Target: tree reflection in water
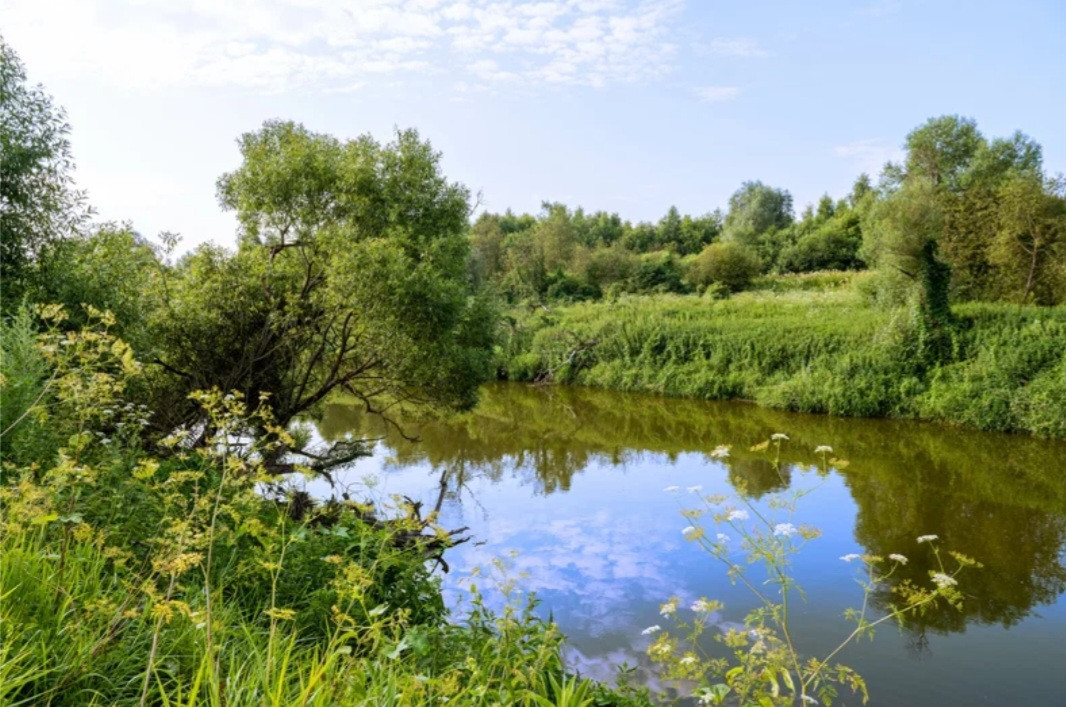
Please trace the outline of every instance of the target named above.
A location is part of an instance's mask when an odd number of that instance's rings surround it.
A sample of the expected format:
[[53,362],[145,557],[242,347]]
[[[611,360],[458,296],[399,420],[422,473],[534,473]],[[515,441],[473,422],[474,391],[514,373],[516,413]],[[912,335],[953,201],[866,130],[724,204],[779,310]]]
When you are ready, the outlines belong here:
[[[870,553],[884,555],[913,547],[916,535],[939,534],[942,545],[981,560],[986,568],[967,575],[967,598],[962,613],[946,607],[911,621],[912,645],[921,649],[926,631],[961,632],[971,622],[1013,625],[1041,604],[1052,603],[1066,588],[1063,548],[1066,541],[1066,443],[970,431],[908,421],[862,420],[791,414],[735,402],[707,402],[570,387],[537,388],[512,384],[486,386],[477,410],[451,419],[404,422],[407,439],[392,427],[340,401],[327,406],[318,430],[328,440],[353,431],[371,437],[382,436],[395,465],[428,464],[440,474],[444,497],[457,502],[465,481],[475,477],[498,481],[508,475],[533,486],[536,494],[566,493],[573,479],[592,463],[627,466],[650,454],[708,453],[718,443],[734,445],[727,463],[730,484],[740,492],[757,497],[788,488],[794,468],[811,468],[819,461],[812,449],[828,443],[851,464],[832,472],[842,476],[857,506],[854,537]],[[747,450],[776,431],[787,431],[790,439],[783,452],[784,472],[779,475],[764,456]],[[916,552],[910,563],[892,579],[928,582],[931,555]],[[875,598],[883,605],[894,600],[891,585],[878,590]]]

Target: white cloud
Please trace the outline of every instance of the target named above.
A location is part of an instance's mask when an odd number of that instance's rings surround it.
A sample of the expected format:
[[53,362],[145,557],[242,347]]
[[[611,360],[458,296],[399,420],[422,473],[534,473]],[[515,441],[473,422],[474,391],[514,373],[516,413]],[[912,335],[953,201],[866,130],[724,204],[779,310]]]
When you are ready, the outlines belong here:
[[278,92],[301,87],[341,90],[359,85],[371,76],[422,74],[432,66],[452,71],[454,79],[495,83],[551,83],[598,85],[645,80],[668,72],[675,49],[666,36],[683,0],[550,0],[546,1],[438,0],[271,0],[193,0],[183,3],[155,0],[3,0],[6,38],[41,75],[98,79],[102,83],[140,90],[193,86],[236,86],[264,92]]
[[733,86],[706,86],[694,88],[694,93],[702,100],[708,102],[722,102],[731,101],[740,95],[740,88]]
[[902,160],[904,153],[902,149],[893,145],[883,138],[873,138],[854,141],[846,144],[835,146],[832,152],[837,156],[852,161],[859,169],[873,176],[878,174],[886,162]]
[[764,49],[754,40],[747,38],[716,38],[711,41],[707,47],[708,51],[714,54],[725,56],[742,57],[765,57],[769,53]]

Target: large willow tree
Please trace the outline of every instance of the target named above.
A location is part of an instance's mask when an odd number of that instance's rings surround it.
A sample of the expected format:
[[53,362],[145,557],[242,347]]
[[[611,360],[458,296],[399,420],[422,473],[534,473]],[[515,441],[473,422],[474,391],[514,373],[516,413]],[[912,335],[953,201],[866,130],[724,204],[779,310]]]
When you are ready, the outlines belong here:
[[[406,400],[459,409],[474,404],[477,386],[489,375],[493,314],[487,302],[473,295],[467,274],[469,192],[441,175],[439,155],[413,131],[398,132],[392,142],[383,145],[366,136],[344,142],[288,122],[271,122],[239,139],[244,162],[217,182],[221,205],[236,212],[242,229],[236,253],[205,246],[165,272],[149,329],[155,332],[153,391],[160,429],[202,429],[197,409],[186,397],[192,390],[212,388],[240,391],[254,406],[266,400],[281,424],[314,410],[329,394],[344,392],[361,400],[370,409],[384,409]],[[324,468],[357,452],[344,447],[311,455],[313,466]]]

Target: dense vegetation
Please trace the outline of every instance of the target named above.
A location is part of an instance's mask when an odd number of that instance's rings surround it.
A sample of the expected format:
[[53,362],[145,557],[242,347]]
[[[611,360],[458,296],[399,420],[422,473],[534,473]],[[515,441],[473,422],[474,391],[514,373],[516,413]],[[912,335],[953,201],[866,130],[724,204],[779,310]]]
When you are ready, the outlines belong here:
[[218,181],[219,201],[238,215],[242,230],[236,251],[207,245],[174,260],[172,236],[155,247],[125,224],[83,228],[82,202],[71,188],[66,124],[41,89],[28,87],[16,55],[4,44],[2,77],[3,193],[2,443],[0,557],[0,704],[291,705],[470,703],[551,705],[566,699],[615,705],[643,701],[641,690],[607,688],[564,674],[559,633],[520,602],[496,614],[485,609],[475,590],[472,606],[449,617],[434,572],[446,548],[464,539],[411,502],[380,509],[341,496],[321,505],[291,489],[290,473],[321,474],[366,452],[362,439],[345,438],[321,448],[310,444],[296,418],[314,414],[330,395],[342,391],[373,411],[414,404],[441,409],[468,408],[491,371],[494,307],[468,280],[467,191],[440,174],[437,154],[411,130],[384,145],[368,137],[342,142],[281,121],[241,137],[242,165]]
[[[438,154],[415,131],[400,131],[386,144],[367,136],[344,142],[280,120],[240,137],[242,163],[218,180],[218,199],[241,223],[236,249],[207,245],[176,257],[173,235],[152,244],[128,224],[89,224],[85,197],[73,188],[66,120],[40,87],[29,87],[16,54],[0,41],[2,261],[2,587],[0,700],[6,704],[420,704],[438,698],[484,703],[641,702],[640,690],[606,688],[564,674],[555,627],[518,608],[496,615],[476,603],[466,616],[448,617],[431,569],[457,537],[412,503],[376,510],[344,497],[318,507],[286,486],[286,474],[322,474],[367,452],[362,439],[345,437],[319,448],[299,424],[340,393],[379,413],[411,405],[447,410],[469,409],[495,368],[516,379],[546,378],[709,397],[750,397],[778,407],[855,415],[910,415],[1066,437],[1066,322],[1060,305],[1066,298],[1066,237],[1062,183],[1043,174],[1039,146],[1022,135],[987,142],[969,120],[937,118],[909,135],[907,163],[888,166],[877,189],[863,176],[845,200],[825,199],[795,220],[788,192],[749,181],[731,198],[727,212],[692,218],[672,210],[657,224],[628,224],[618,216],[547,205],[542,216],[483,215],[472,225],[469,193],[441,173]],[[850,271],[867,267],[860,297],[849,274],[779,276],[828,268]],[[1023,305],[950,305],[960,299],[1003,300]],[[784,293],[730,296],[755,284]],[[606,299],[546,312],[545,303]],[[617,299],[624,293],[659,293],[659,298]]]
[[782,409],[852,416],[897,416],[939,420],[990,430],[1019,431],[1066,439],[1066,309],[971,302],[954,308],[946,355],[930,351],[918,313],[906,307],[885,309],[868,306],[860,291],[873,287],[875,275],[822,274],[766,278],[759,289],[722,300],[687,295],[626,297],[612,302],[581,303],[547,312],[540,310],[516,314],[504,350],[503,373],[515,380],[553,379],[628,391],[648,391],[713,399],[742,398]]

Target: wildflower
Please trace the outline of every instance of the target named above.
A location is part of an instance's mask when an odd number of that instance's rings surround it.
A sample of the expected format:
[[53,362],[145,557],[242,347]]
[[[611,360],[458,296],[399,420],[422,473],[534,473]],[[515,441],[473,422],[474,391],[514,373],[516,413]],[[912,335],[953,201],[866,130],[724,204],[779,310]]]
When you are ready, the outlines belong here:
[[698,658],[694,655],[690,654],[687,654],[679,660],[680,665],[693,665],[698,662]]
[[646,636],[655,634],[662,630],[660,625],[652,625],[643,630],[641,633]]
[[682,531],[682,535],[687,540],[693,541],[698,539],[703,536],[703,529],[695,526],[686,526]]
[[695,697],[700,705],[711,705],[719,701],[719,696],[709,688],[704,687],[693,693],[693,697]]
[[747,511],[741,509],[739,510],[733,510],[728,514],[727,519],[729,521],[741,521],[749,519],[749,515]]
[[343,562],[343,558],[341,556],[334,554],[330,555],[322,558],[324,562],[331,564],[340,564]]
[[272,619],[288,621],[295,619],[295,610],[284,608],[272,608],[263,612]]
[[807,695],[801,695],[802,699],[805,703],[814,704],[818,704],[817,699],[811,696]]
[[834,450],[831,446],[824,445],[820,445],[814,449],[815,454],[833,454]]
[[660,613],[663,617],[672,615],[676,612],[678,601],[675,597],[667,602],[661,605],[660,609]]
[[695,486],[690,486],[686,489],[688,493],[698,493],[702,491],[702,485],[693,485]]
[[927,535],[918,536],[917,541],[919,544],[927,542],[931,542],[938,539],[938,535],[932,534]]
[[888,556],[888,558],[900,564],[904,565],[908,563],[908,558],[901,554],[893,553]]
[[693,612],[700,613],[707,613],[713,610],[712,603],[702,598],[694,602],[690,607]]
[[952,577],[944,573],[932,573],[932,581],[936,584],[938,588],[943,589],[957,585],[959,583]]
[[775,433],[771,435],[771,440],[775,442],[785,441],[789,441],[789,437],[783,433]]
[[710,453],[710,457],[717,460],[720,460],[728,458],[730,453],[730,445],[719,445]]
[[859,554],[854,553],[850,553],[840,557],[841,561],[850,562],[861,557]]
[[663,490],[668,493],[675,493],[679,491],[679,487],[675,485],[670,485],[672,486],[665,487]]
[[798,532],[795,526],[791,523],[780,523],[775,525],[773,532],[773,536],[784,537],[790,537]]
[[723,533],[717,533],[716,538],[719,543],[727,543],[730,541],[730,537]]

